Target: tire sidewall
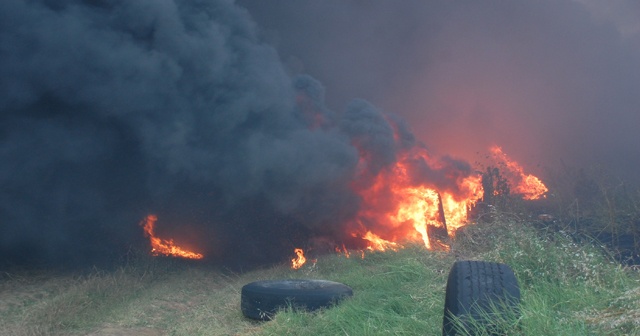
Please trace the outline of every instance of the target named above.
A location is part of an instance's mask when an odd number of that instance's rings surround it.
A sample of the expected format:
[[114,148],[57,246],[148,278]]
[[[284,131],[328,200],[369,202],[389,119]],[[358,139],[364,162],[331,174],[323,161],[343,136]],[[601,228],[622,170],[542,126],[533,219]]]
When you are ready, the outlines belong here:
[[325,280],[307,279],[289,279],[285,280],[266,280],[253,282],[243,286],[241,293],[241,308],[244,315],[250,318],[261,320],[270,320],[277,311],[290,307],[312,311],[330,307],[346,297],[352,296],[353,292],[351,288],[341,283]]

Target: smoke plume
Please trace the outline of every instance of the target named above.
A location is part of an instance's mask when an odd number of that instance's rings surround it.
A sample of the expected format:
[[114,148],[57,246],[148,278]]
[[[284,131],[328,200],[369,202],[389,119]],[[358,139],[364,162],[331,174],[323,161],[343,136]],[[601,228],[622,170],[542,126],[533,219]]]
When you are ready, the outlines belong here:
[[[199,250],[211,261],[253,263],[277,260],[310,237],[328,237],[339,240],[363,203],[355,190],[368,188],[375,176],[402,158],[414,183],[456,192],[455,180],[472,174],[473,154],[496,142],[521,161],[564,160],[570,163],[621,163],[624,168],[640,163],[637,150],[640,99],[635,90],[640,82],[638,31],[630,20],[616,21],[618,10],[592,16],[596,3],[567,1],[495,3],[312,1],[281,2],[210,0],[183,1],[173,0],[8,0],[0,2],[0,254],[0,265],[31,264],[81,265],[113,260],[147,245],[138,222],[151,213],[158,215],[157,232]],[[430,158],[409,155],[426,142],[434,152],[453,154]]]
[[490,146],[499,145],[516,160],[530,167],[540,166],[554,170],[564,166],[584,168],[601,167],[629,181],[640,182],[636,167],[640,165],[639,134],[636,129],[640,123],[640,56],[640,4],[632,0],[609,1],[577,0],[511,1],[425,1],[413,0],[397,2],[377,1],[282,1],[275,4],[257,0],[239,0],[252,14],[261,27],[263,36],[276,46],[289,71],[293,73],[304,72],[316,77],[328,88],[327,101],[331,106],[344,106],[354,97],[364,98],[383,109],[403,116],[412,126],[418,139],[427,144],[433,152],[463,157],[472,162],[484,156]]
[[117,255],[141,241],[141,230],[136,224],[149,212],[155,212],[167,226],[205,229],[210,252],[229,251],[233,242],[267,239],[262,232],[276,231],[317,202],[325,206],[307,222],[311,227],[334,215],[338,218],[349,213],[334,213],[328,202],[346,204],[355,202],[346,190],[330,187],[347,179],[358,157],[347,139],[309,130],[295,115],[295,90],[274,49],[259,40],[249,14],[229,1],[9,1],[0,3],[2,48],[0,52],[0,106],[2,122],[0,128],[1,185],[0,200],[0,247],[3,257],[10,262],[76,262]]

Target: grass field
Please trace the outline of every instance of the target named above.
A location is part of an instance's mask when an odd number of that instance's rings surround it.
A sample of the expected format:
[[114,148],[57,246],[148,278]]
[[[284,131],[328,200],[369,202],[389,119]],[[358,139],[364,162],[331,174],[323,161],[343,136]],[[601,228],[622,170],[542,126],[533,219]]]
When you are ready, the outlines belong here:
[[[284,264],[240,273],[177,260],[142,257],[114,271],[93,270],[79,274],[57,274],[33,271],[17,271],[0,274],[0,335],[331,335],[441,335],[444,296],[448,270],[456,259],[484,260],[507,263],[513,268],[519,280],[522,293],[522,315],[517,324],[512,326],[509,335],[640,335],[640,278],[638,271],[615,263],[600,247],[575,243],[570,237],[559,234],[543,234],[518,220],[505,217],[490,223],[474,225],[459,232],[450,252],[432,252],[418,246],[409,246],[396,252],[367,253],[363,259],[358,256],[326,255],[296,271]],[[317,313],[283,311],[270,322],[257,322],[243,318],[240,308],[240,288],[253,280],[299,278],[325,279],[345,283],[353,288],[354,296],[336,307]]]

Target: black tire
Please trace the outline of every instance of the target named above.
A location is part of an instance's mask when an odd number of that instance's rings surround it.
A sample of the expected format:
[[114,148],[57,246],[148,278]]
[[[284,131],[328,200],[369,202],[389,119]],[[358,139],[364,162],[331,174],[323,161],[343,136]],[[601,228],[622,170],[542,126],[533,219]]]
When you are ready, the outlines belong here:
[[516,276],[508,265],[498,263],[479,261],[456,261],[452,267],[448,277],[445,300],[443,331],[443,336],[457,335],[453,321],[457,319],[461,322],[464,328],[471,336],[482,333],[496,335],[504,334],[499,325],[495,325],[486,319],[487,313],[500,315],[498,316],[492,315],[492,321],[500,320],[507,321],[519,317],[520,291]]
[[351,288],[343,284],[336,282],[324,280],[292,279],[286,280],[269,280],[252,282],[242,287],[241,294],[241,309],[243,314],[249,318],[259,320],[270,320],[278,310],[285,308],[289,306],[304,309],[311,311],[332,306],[344,298],[352,296],[353,292]]

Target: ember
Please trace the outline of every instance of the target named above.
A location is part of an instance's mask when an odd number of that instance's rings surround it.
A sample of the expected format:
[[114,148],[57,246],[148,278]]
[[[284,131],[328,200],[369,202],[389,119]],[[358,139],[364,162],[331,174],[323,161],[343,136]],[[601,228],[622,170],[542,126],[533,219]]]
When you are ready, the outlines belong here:
[[148,215],[140,224],[144,229],[145,235],[149,238],[151,245],[151,249],[150,253],[154,256],[158,256],[160,255],[184,258],[189,259],[202,259],[205,257],[201,254],[186,250],[185,249],[174,244],[172,239],[167,240],[156,237],[154,232],[155,224],[157,217],[156,215]]

